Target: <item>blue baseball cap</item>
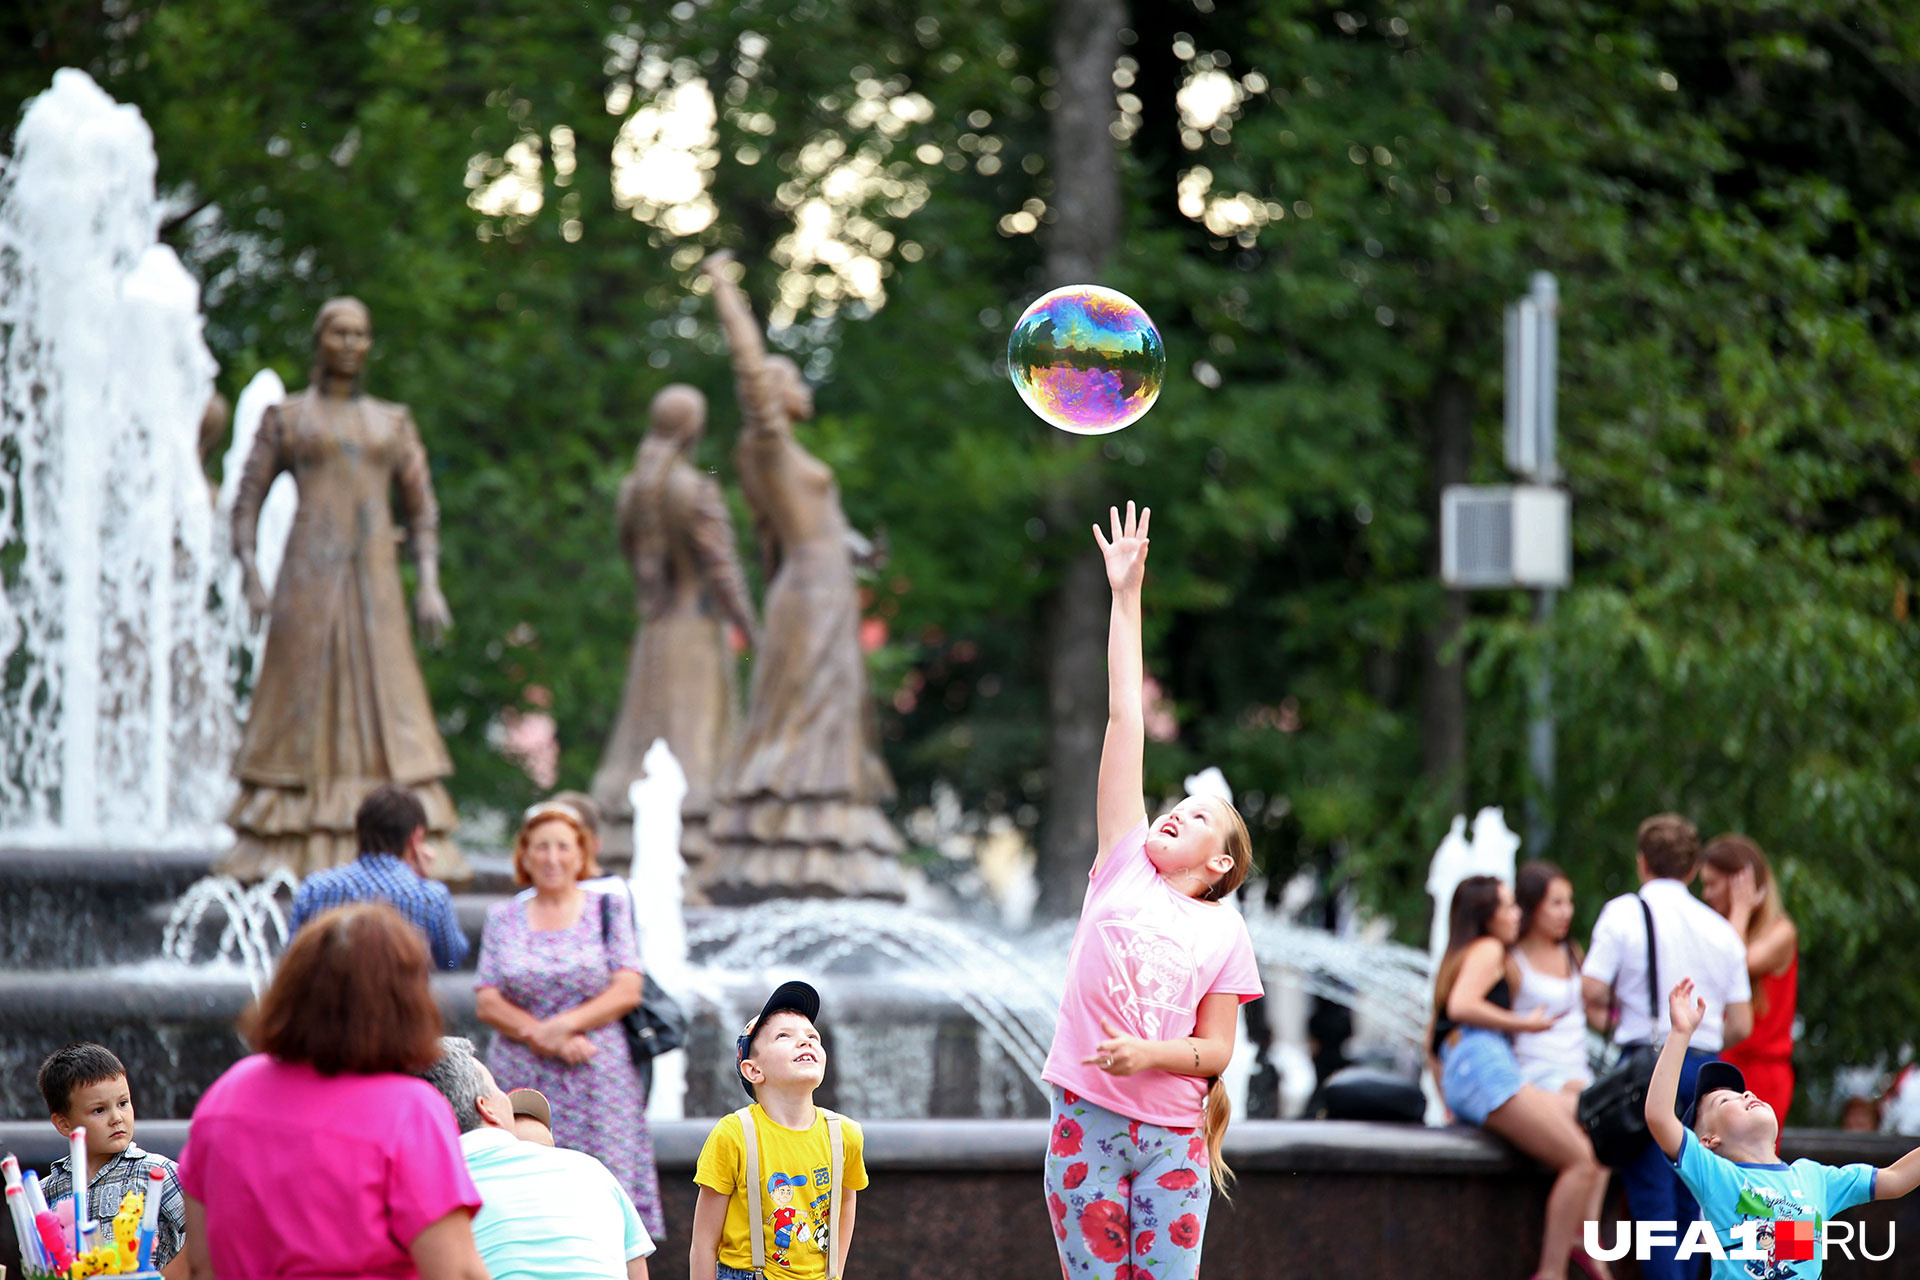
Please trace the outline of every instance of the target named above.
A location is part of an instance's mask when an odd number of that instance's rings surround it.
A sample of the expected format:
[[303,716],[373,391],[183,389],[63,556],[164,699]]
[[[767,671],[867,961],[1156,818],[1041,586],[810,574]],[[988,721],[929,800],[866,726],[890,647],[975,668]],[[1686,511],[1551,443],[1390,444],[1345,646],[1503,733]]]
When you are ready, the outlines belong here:
[[[757,1016],[747,1024],[737,1040],[737,1064],[743,1063],[749,1054],[754,1033],[765,1019],[775,1013],[784,1012],[797,1013],[812,1022],[817,1022],[820,1008],[820,998],[816,990],[808,984],[800,981],[790,981],[781,984],[770,996]],[[738,1077],[749,1098],[758,1099],[753,1084],[743,1074]]]
[[1711,1092],[1727,1090],[1742,1094],[1746,1092],[1746,1086],[1742,1072],[1733,1064],[1717,1060],[1702,1064],[1697,1072],[1694,1096],[1682,1118],[1684,1126],[1690,1130],[1695,1128],[1696,1112],[1700,1102]]

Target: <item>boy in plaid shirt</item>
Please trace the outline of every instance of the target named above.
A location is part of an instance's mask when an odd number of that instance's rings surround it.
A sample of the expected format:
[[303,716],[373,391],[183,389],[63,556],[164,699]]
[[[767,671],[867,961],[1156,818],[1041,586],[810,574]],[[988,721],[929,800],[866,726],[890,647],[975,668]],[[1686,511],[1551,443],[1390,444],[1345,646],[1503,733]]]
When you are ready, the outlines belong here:
[[[189,1268],[183,1248],[185,1231],[184,1198],[172,1159],[146,1152],[133,1143],[135,1119],[125,1067],[113,1053],[96,1043],[74,1043],[54,1052],[41,1066],[37,1081],[55,1128],[68,1139],[78,1129],[86,1133],[88,1176],[87,1215],[103,1223],[112,1219],[128,1191],[149,1192],[151,1167],[165,1171],[152,1261],[168,1280],[186,1280]],[[73,1193],[70,1156],[55,1161],[40,1183],[49,1204]]]

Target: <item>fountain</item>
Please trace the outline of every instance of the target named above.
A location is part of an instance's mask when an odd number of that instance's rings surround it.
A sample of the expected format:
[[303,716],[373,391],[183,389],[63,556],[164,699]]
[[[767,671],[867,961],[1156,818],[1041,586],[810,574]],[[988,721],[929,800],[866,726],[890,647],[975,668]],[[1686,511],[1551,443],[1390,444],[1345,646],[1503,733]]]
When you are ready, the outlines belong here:
[[[629,784],[628,799],[634,815],[629,890],[636,909],[642,965],[666,990],[684,990],[690,981],[683,907],[686,864],[681,853],[681,807],[688,789],[687,778],[664,738],[654,740],[642,757],[643,776]],[[648,1115],[663,1120],[683,1117],[687,1077],[685,1049],[655,1057]]]
[[[0,1112],[33,1115],[32,1066],[53,1042],[81,1036],[114,1044],[141,1077],[148,1112],[179,1114],[238,1050],[231,1019],[264,986],[287,935],[284,901],[296,883],[283,873],[251,888],[200,873],[221,843],[239,702],[234,693],[258,662],[260,637],[245,626],[226,533],[236,480],[263,410],[286,394],[271,372],[256,377],[239,399],[221,493],[210,506],[194,446],[214,367],[200,336],[197,289],[170,251],[157,245],[152,138],[136,112],[112,103],[83,73],[63,72],[25,114],[16,155],[0,178],[0,331],[6,339],[1,405],[10,423],[0,476],[0,546],[11,553],[0,628],[15,655],[5,687],[5,768],[0,770],[0,908],[10,921],[1,943]],[[684,775],[658,742],[631,794],[636,810],[634,881],[647,967],[689,1007],[690,1049],[656,1063],[656,1115],[712,1114],[736,1104],[729,1043],[771,984],[800,972],[822,985],[837,1062],[838,1105],[865,1117],[1030,1117],[1045,1113],[1042,1081],[1072,925],[1005,933],[882,902],[814,901],[682,910],[678,823]],[[1319,993],[1355,1006],[1373,1035],[1411,1045],[1424,1017],[1424,972],[1417,953],[1300,927],[1286,910],[1247,904],[1249,926],[1275,994]],[[296,502],[285,476],[261,516],[260,570],[270,582]],[[443,974],[435,986],[453,1029],[474,1032],[471,975]],[[505,886],[497,876],[458,903],[470,933]],[[1254,1051],[1243,1047],[1226,1075],[1242,1102]],[[1216,770],[1189,785],[1227,793]],[[122,851],[76,861],[74,848]]]
[[25,112],[0,188],[0,414],[7,423],[5,464],[0,476],[0,547],[17,559],[0,592],[0,644],[11,656],[0,704],[5,764],[0,769],[0,831],[12,847],[215,847],[224,836],[219,821],[231,790],[225,771],[238,735],[222,626],[207,602],[216,578],[212,518],[195,443],[216,367],[202,340],[198,287],[171,250],[159,244],[152,135],[135,109],[114,104],[82,71],[63,70]]

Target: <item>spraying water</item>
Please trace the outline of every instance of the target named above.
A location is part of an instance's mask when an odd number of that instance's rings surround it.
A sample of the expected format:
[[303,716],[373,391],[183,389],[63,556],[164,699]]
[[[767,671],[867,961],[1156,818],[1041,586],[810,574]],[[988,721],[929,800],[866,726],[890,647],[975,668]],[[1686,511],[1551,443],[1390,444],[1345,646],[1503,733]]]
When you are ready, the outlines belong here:
[[64,846],[217,846],[227,838],[219,820],[232,791],[225,772],[238,736],[222,622],[208,609],[215,568],[212,517],[196,451],[198,423],[211,395],[215,365],[203,341],[198,288],[172,251],[159,243],[152,133],[134,108],[116,104],[82,72],[64,69],[24,113],[13,158],[0,177],[0,422],[0,548],[12,561],[0,596],[0,651],[11,656],[0,698],[0,829],[10,843]]
[[[686,776],[664,739],[655,739],[642,758],[645,775],[629,785],[629,799],[634,815],[633,848],[630,881],[644,969],[667,991],[684,990],[690,981],[686,929],[682,912],[686,866],[680,851],[682,805],[688,788]],[[683,1118],[688,1071],[684,1049],[656,1056],[647,1114],[660,1119]]]
[[1047,1087],[1041,1080],[1061,993],[1065,959],[1033,961],[1028,952],[996,937],[901,906],[857,901],[775,901],[711,916],[688,928],[688,946],[696,968],[707,973],[804,969],[808,975],[881,973],[898,980],[920,979],[942,988],[969,1014],[1006,1057],[1043,1095]]
[[256,997],[263,993],[271,977],[278,953],[285,948],[289,935],[287,920],[278,898],[283,892],[290,900],[300,883],[290,872],[281,867],[253,886],[244,886],[229,876],[208,876],[194,883],[175,904],[163,932],[162,954],[165,959],[192,966],[201,957],[200,938],[205,916],[212,907],[220,907],[222,928],[214,948],[217,959],[240,964]]

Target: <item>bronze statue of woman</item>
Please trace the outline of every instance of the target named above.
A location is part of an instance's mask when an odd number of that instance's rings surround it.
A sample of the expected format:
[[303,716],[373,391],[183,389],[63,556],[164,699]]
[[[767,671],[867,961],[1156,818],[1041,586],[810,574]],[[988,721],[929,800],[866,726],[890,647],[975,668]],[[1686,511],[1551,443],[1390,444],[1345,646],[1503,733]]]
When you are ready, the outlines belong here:
[[879,807],[894,797],[893,782],[880,756],[858,632],[860,617],[848,527],[832,470],[796,440],[792,422],[812,416],[812,394],[791,359],[768,356],[750,305],[724,272],[727,255],[716,255],[703,264],[731,350],[743,422],[734,458],[769,568],[762,637],[755,658],[746,724],[717,798],[710,826],[715,858],[704,889],[715,903],[793,896],[900,898],[903,894],[897,860],[902,841]]
[[654,396],[650,409],[651,426],[620,489],[617,510],[622,548],[635,579],[642,627],[632,646],[621,707],[590,790],[603,818],[603,854],[620,860],[632,854],[630,784],[644,774],[643,757],[655,739],[665,739],[686,776],[681,845],[697,881],[704,878],[712,789],[724,764],[735,723],[735,662],[726,632],[729,621],[751,640],[758,630],[739,561],[731,518],[719,484],[690,463],[706,426],[707,398],[695,387],[673,383]]
[[[438,582],[438,513],[424,448],[407,407],[364,395],[359,384],[372,339],[369,309],[357,299],[342,296],[323,303],[313,324],[314,367],[308,388],[264,412],[243,471],[233,511],[233,544],[243,572],[243,591],[255,622],[270,612],[270,624],[235,771],[242,791],[228,819],[238,839],[220,869],[250,880],[281,866],[301,875],[356,858],[355,813],[364,796],[386,782],[407,784],[425,804],[436,876],[458,875],[461,865],[448,837],[457,819],[443,780],[453,769],[435,722],[413,646],[398,562],[400,536],[392,516],[392,493],[397,487],[418,574],[414,613],[424,640],[434,644],[451,619]],[[255,570],[256,530],[261,504],[280,471],[294,474],[299,503],[270,603]]]

